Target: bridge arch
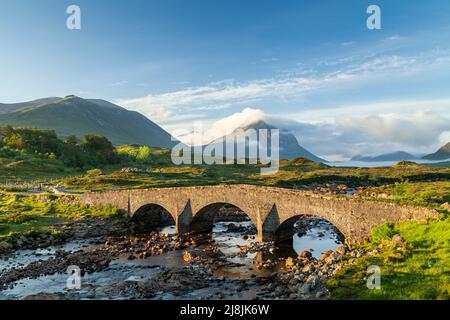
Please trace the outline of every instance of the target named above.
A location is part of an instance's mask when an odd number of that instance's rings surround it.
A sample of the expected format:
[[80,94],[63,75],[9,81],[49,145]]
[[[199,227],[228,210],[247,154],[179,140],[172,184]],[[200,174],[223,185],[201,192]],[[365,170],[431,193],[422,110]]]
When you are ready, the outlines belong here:
[[159,204],[168,210],[177,224],[177,231],[181,234],[189,232],[189,227],[193,218],[205,207],[218,203],[230,203],[242,209],[251,219],[258,230],[258,239],[262,241],[271,240],[279,226],[286,221],[299,213],[316,215],[329,221],[345,235],[346,241],[350,243],[363,241],[369,237],[372,229],[376,226],[387,222],[396,223],[403,221],[418,220],[430,217],[437,217],[439,213],[435,210],[416,207],[404,206],[359,198],[351,197],[316,194],[308,191],[293,190],[271,187],[263,187],[251,185],[219,185],[209,186],[170,188],[157,188],[134,190],[122,190],[99,193],[87,193],[82,196],[80,203],[85,205],[104,206],[114,206],[131,216],[144,205],[151,203]]
[[[277,243],[285,241],[293,237],[297,233],[298,229],[295,225],[298,223],[302,223],[315,220],[318,221],[323,221],[332,225],[339,238],[344,242],[346,238],[342,231],[332,222],[328,219],[318,215],[295,214],[283,221],[274,232],[274,241]],[[309,229],[307,225],[303,225],[304,229]]]
[[193,216],[190,227],[191,232],[197,233],[204,232],[211,232],[213,228],[213,225],[216,220],[218,216],[217,212],[222,208],[226,206],[231,206],[244,213],[252,222],[256,226],[257,221],[253,220],[251,215],[237,205],[227,202],[217,202],[211,203],[206,205],[198,210]]
[[176,224],[176,218],[164,207],[158,204],[154,203],[148,203],[138,208],[132,215],[131,219],[133,228],[133,232],[138,233],[144,233],[156,230],[157,228],[169,226]]

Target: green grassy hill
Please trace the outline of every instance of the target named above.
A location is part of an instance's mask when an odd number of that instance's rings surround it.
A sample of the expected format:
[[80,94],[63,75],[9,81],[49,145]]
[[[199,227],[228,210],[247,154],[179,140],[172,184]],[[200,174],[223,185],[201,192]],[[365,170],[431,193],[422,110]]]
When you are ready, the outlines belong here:
[[[10,125],[16,126],[42,128],[55,130],[59,136],[66,137],[73,134],[80,138],[87,134],[94,134],[107,137],[114,144],[138,144],[159,147],[172,147],[174,143],[171,138],[170,134],[144,116],[137,112],[130,111],[103,100],[87,100],[73,96],[69,96],[63,99],[52,100],[48,103],[40,104],[23,104],[18,110],[16,105],[6,105],[10,107],[5,109],[12,110],[15,108],[14,112],[0,114],[0,126]],[[28,106],[24,110],[22,106]]]
[[45,98],[31,101],[27,102],[20,103],[6,104],[0,103],[0,114],[5,114],[15,112],[21,110],[36,108],[36,107],[49,103],[55,102],[62,99],[61,98],[53,97],[51,98]]

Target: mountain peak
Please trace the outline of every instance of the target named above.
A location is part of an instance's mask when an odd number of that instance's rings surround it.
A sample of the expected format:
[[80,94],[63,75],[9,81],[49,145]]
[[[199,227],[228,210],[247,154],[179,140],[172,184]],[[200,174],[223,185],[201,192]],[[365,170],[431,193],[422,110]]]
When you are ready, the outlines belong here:
[[26,103],[18,107],[10,108],[10,111],[0,114],[0,126],[5,125],[51,129],[55,130],[58,135],[65,137],[74,134],[80,138],[87,134],[95,134],[105,136],[114,144],[137,144],[158,147],[172,147],[175,143],[170,134],[141,114],[133,111],[129,111],[106,100],[84,99],[74,95],[70,95],[56,100],[51,99],[42,103]]
[[[241,129],[245,131],[251,129],[258,130],[265,129],[269,130],[274,129],[279,129],[279,151],[280,159],[285,159],[289,160],[297,158],[304,158],[312,161],[319,162],[326,162],[326,160],[320,158],[307,150],[300,145],[297,138],[292,133],[287,130],[273,126],[263,119],[258,118],[251,122],[248,122],[244,125],[235,129],[230,135],[237,133],[237,130]],[[271,139],[272,136],[269,131],[268,135],[268,139]],[[226,135],[225,139],[228,137]],[[211,143],[215,143],[214,141]]]
[[435,153],[424,156],[423,159],[430,160],[445,160],[450,159],[450,142],[448,143],[442,147],[436,152]]
[[243,127],[238,129],[248,130],[249,129],[253,129],[257,130],[264,129],[276,129],[275,127],[269,124],[265,121],[261,119],[258,119],[251,123],[246,125]]

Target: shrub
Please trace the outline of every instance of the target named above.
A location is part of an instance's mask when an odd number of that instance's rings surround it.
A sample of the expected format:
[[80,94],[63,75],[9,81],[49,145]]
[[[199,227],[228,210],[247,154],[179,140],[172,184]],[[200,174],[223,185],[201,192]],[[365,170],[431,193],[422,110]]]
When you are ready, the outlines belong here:
[[149,160],[150,160],[151,153],[151,149],[148,147],[146,146],[142,146],[144,147],[140,147],[137,154],[136,159],[137,160],[141,162],[145,162]]
[[102,175],[103,173],[101,169],[91,169],[93,170],[88,170],[85,175],[88,177],[98,177]]
[[373,242],[378,242],[382,240],[390,240],[396,233],[394,226],[392,223],[387,223],[377,227],[372,231],[371,238]]

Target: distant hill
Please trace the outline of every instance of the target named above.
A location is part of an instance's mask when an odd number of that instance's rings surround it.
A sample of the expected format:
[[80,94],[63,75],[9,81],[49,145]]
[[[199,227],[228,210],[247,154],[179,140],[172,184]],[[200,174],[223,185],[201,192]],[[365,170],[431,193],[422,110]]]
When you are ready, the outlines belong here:
[[[280,159],[292,160],[298,158],[304,158],[316,162],[323,162],[321,163],[328,162],[313,154],[304,148],[299,144],[297,138],[293,134],[286,130],[280,129],[280,134],[279,149]],[[256,121],[255,123],[239,129],[243,129],[245,131],[249,129],[253,129],[257,130],[262,129],[276,129],[274,126],[270,125],[263,121]],[[223,137],[224,141],[231,136],[236,135],[237,129],[227,137]],[[220,143],[219,139],[210,143],[210,145]],[[248,155],[249,146],[246,144],[246,154]],[[270,140],[268,144],[270,155]],[[237,149],[237,143],[234,148]],[[270,130],[269,133],[269,140],[270,138]]]
[[351,160],[353,161],[370,162],[391,161],[417,160],[417,157],[409,153],[402,151],[396,151],[398,152],[389,153],[376,156],[361,156],[361,155],[353,157]]
[[80,138],[89,133],[106,136],[114,144],[137,144],[158,147],[171,147],[176,143],[171,140],[171,135],[153,122],[138,112],[130,111],[104,100],[92,99],[84,99],[74,96],[68,96],[64,98],[49,98],[18,104],[0,105],[0,126],[8,125],[39,128],[54,129],[59,136],[66,137],[73,134]]
[[441,160],[445,160],[450,159],[450,142],[445,145],[446,146],[441,147],[438,151],[432,154],[427,155],[423,157],[423,159],[428,160],[434,160],[438,161]]

